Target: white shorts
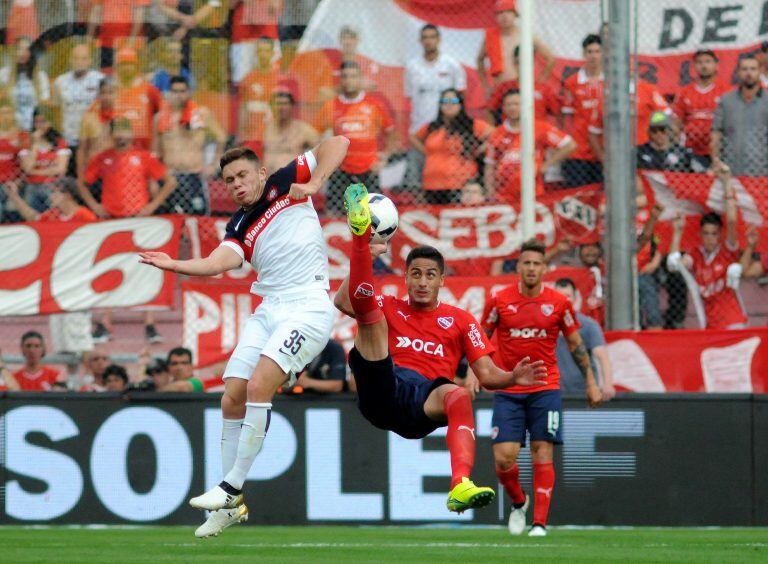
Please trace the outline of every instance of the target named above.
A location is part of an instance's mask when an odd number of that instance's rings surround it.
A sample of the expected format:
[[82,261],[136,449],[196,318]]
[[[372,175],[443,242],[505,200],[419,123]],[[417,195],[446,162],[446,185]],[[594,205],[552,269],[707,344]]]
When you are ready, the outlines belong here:
[[309,293],[286,296],[267,296],[248,320],[237,346],[231,355],[223,375],[224,379],[232,377],[249,380],[262,354],[274,360],[288,376],[290,386],[294,383],[296,377],[324,348],[329,340],[336,314],[336,311],[326,291],[318,290]]

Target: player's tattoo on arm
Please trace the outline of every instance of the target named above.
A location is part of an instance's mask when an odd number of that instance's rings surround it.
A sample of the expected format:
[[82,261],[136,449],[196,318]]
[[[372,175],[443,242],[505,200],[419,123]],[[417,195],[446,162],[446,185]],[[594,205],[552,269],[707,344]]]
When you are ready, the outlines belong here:
[[586,381],[591,373],[591,365],[588,352],[583,342],[580,342],[571,352],[572,356],[583,376]]

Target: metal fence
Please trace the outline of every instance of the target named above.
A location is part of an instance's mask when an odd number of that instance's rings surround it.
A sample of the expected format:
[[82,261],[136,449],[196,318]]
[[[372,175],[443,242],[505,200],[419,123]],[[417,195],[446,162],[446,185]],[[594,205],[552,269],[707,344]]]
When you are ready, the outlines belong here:
[[[338,278],[344,271],[340,197],[348,182],[362,181],[396,201],[403,220],[387,270],[397,272],[403,253],[414,244],[429,242],[444,250],[453,276],[498,276],[513,272],[520,238],[520,178],[519,13],[515,1],[417,2],[386,0],[215,0],[3,1],[0,16],[6,30],[0,77],[0,220],[5,224],[87,218],[122,218],[160,214],[185,218],[180,254],[193,257],[216,244],[225,217],[234,210],[216,166],[225,148],[243,144],[255,150],[270,173],[332,131],[352,139],[351,153],[314,203],[323,222]],[[766,31],[750,29],[757,20],[757,3],[738,2],[724,9],[714,1],[636,2],[631,4],[632,85],[629,98],[632,122],[630,162],[638,164],[635,186],[611,186],[603,182],[604,138],[615,118],[603,99],[611,31],[607,2],[546,0],[534,3],[536,216],[534,231],[547,242],[553,264],[583,266],[592,282],[581,291],[582,310],[604,321],[610,279],[603,251],[613,239],[605,233],[605,194],[636,193],[637,217],[610,229],[636,232],[640,244],[610,258],[628,266],[637,254],[638,328],[724,327],[765,318],[764,290],[751,281],[766,272],[759,259],[767,240],[762,217],[766,209],[768,97],[750,85],[765,79],[766,56],[758,40]],[[112,354],[136,355],[160,333],[166,340],[149,351],[157,353],[182,342],[183,290],[176,286],[174,306],[154,313],[117,307],[110,313],[94,312],[92,330]],[[46,316],[6,317],[0,335],[3,354],[15,354],[21,332],[31,328],[55,337]],[[738,83],[755,101],[747,107],[734,89]],[[731,264],[744,262],[740,290]],[[88,327],[88,317],[63,322]],[[230,282],[254,276],[244,271]],[[678,248],[689,258],[675,261]],[[655,229],[642,228],[657,219]]]

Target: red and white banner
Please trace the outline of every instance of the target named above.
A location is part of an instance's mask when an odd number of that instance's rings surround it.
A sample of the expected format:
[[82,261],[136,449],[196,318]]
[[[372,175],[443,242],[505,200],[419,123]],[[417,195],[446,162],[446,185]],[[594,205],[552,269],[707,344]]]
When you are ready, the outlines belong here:
[[[338,49],[338,33],[342,26],[349,25],[361,30],[359,49],[361,54],[387,70],[386,93],[402,84],[390,72],[403,69],[409,59],[420,55],[419,30],[427,22],[441,26],[441,51],[458,59],[468,69],[469,89],[467,99],[469,107],[480,107],[482,95],[477,87],[476,59],[484,38],[483,29],[494,26],[494,0],[380,0],[366,3],[362,10],[360,0],[323,0],[311,20],[300,45],[302,51]],[[729,77],[740,53],[757,50],[761,41],[768,38],[768,15],[765,2],[754,0],[723,2],[719,0],[646,0],[638,3],[636,30],[640,77],[657,85],[663,93],[674,94],[676,88],[691,81],[693,73],[691,55],[698,48],[709,48],[718,52],[722,76]],[[581,65],[582,55],[581,41],[587,34],[599,32],[602,23],[601,0],[536,0],[534,33],[553,53],[557,59],[555,77],[565,76]]]
[[[400,207],[399,230],[391,242],[392,269],[402,270],[405,258],[412,247],[420,245],[433,245],[443,253],[450,267],[459,275],[488,275],[492,260],[514,257],[523,242],[518,210],[508,205],[501,204],[474,207],[442,206]],[[581,188],[559,191],[543,196],[537,204],[535,231],[549,246],[565,235],[576,243],[598,239],[598,224],[603,197],[602,191],[595,185]],[[322,220],[324,234],[328,249],[331,280],[343,279],[348,273],[348,258],[351,247],[351,237],[345,218]],[[227,218],[190,217],[185,220],[185,227],[190,240],[191,253],[193,257],[207,256],[220,243],[225,231]],[[253,281],[256,277],[248,264],[225,274],[220,278],[233,281]]]
[[768,393],[768,327],[739,330],[697,330],[633,332],[617,331],[606,334],[615,383],[620,389],[636,392],[677,392]]
[[178,257],[181,220],[176,218],[154,217],[124,219],[90,223],[58,222],[27,223],[0,227],[0,316],[46,314],[89,310],[95,308],[113,308],[143,306],[168,306],[172,304],[175,275],[139,263],[137,253],[146,250],[161,251]]
[[[206,366],[226,359],[237,344],[242,328],[260,301],[259,297],[249,293],[250,284],[244,283],[210,283],[186,280],[182,283],[183,337],[183,346],[191,349],[199,366]],[[516,282],[518,277],[508,275],[495,277],[447,277],[445,286],[441,291],[440,297],[443,302],[463,308],[479,318],[491,293]],[[590,296],[594,287],[594,278],[587,268],[560,267],[548,272],[544,279],[551,284],[560,278],[571,278],[578,288],[577,305],[582,296]],[[355,331],[355,321],[339,312],[333,331],[333,337],[351,346]],[[403,279],[395,276],[387,276],[377,279],[377,288],[381,293],[403,297],[407,295]],[[339,287],[340,281],[336,280],[332,285],[334,290]]]
[[[687,217],[683,238],[683,248],[691,248],[700,245],[699,228],[699,217],[710,210],[720,214],[725,214],[725,190],[720,180],[704,173],[686,173],[651,171],[643,171],[641,177],[651,202],[656,201],[663,205],[664,209],[656,231],[662,242],[662,250],[666,251],[671,240],[672,230],[671,220],[679,213]],[[733,178],[740,223],[738,231],[742,242],[748,226],[754,226],[761,232],[760,243],[760,250],[768,253],[768,177],[744,177]]]

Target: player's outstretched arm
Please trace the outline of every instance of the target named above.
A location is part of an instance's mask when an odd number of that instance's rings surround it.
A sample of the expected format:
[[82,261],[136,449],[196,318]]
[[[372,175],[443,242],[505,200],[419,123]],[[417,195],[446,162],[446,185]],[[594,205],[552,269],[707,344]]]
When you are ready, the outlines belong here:
[[219,246],[208,257],[185,260],[177,260],[162,252],[147,252],[139,253],[139,262],[153,266],[160,269],[192,276],[214,276],[239,267],[242,263],[241,257],[231,248],[224,246]]
[[565,337],[572,357],[582,374],[585,380],[587,393],[587,399],[590,407],[597,407],[602,401],[602,393],[597,384],[591,365],[589,354],[579,333],[576,331]]
[[479,380],[482,386],[489,390],[502,389],[516,385],[523,386],[545,385],[547,372],[544,362],[540,360],[534,362],[528,357],[522,358],[511,372],[505,371],[495,365],[489,355],[484,355],[471,364],[472,370]]
[[291,185],[289,194],[292,199],[302,199],[318,192],[329,178],[342,162],[346,156],[349,144],[349,140],[343,136],[334,136],[324,140],[312,150],[318,165],[312,173],[311,178],[308,182],[303,184],[295,183]]

